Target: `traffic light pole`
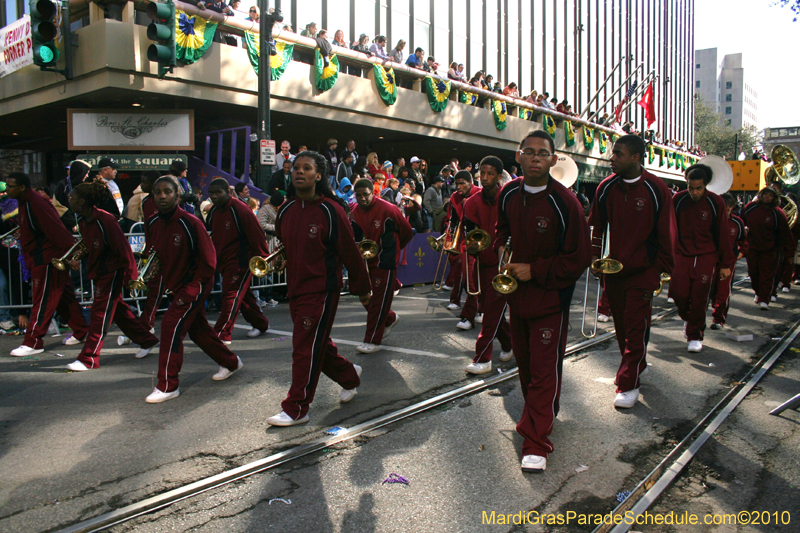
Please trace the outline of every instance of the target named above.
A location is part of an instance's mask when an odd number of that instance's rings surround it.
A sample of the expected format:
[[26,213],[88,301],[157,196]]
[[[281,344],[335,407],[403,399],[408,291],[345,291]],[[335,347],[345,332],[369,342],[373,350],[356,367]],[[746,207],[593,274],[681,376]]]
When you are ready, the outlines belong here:
[[[272,39],[272,28],[271,19],[268,15],[268,0],[258,0],[260,15],[259,23],[260,27],[259,39],[258,92],[258,130],[259,148],[263,144],[262,141],[271,139],[270,109],[271,51],[269,43]],[[259,149],[258,179],[256,185],[261,189],[265,191],[269,177],[269,168],[264,162]]]

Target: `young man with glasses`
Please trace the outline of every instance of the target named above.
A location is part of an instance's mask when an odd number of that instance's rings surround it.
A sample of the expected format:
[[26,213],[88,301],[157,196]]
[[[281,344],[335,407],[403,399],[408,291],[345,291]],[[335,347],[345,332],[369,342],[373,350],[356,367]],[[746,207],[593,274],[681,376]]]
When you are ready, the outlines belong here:
[[517,279],[518,287],[507,296],[510,313],[511,341],[519,372],[525,404],[517,430],[523,438],[521,469],[526,472],[540,472],[546,469],[547,455],[553,451],[553,445],[549,438],[559,407],[562,367],[569,323],[569,306],[576,283],[590,263],[591,249],[588,229],[581,206],[574,194],[550,176],[550,170],[557,162],[552,138],[544,131],[539,130],[530,133],[522,140],[516,158],[524,177],[512,181],[503,187],[498,198],[497,233],[494,248],[501,259],[508,244],[513,252],[505,272]]

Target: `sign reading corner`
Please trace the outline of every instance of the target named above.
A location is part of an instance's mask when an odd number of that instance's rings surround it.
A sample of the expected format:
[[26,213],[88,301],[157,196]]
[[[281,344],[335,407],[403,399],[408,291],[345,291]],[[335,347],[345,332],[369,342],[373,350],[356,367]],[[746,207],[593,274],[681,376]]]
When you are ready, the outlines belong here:
[[193,110],[140,110],[132,111],[67,109],[69,150],[97,150],[101,151],[126,150],[194,150],[194,119]]

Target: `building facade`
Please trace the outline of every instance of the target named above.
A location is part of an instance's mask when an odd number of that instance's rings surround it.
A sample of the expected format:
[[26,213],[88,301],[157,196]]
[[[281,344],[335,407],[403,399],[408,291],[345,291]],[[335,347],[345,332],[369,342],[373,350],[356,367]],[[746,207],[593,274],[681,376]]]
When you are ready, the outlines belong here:
[[790,148],[796,155],[800,154],[800,127],[783,127],[765,128],[762,144],[766,153],[769,154],[776,145],[784,145]]
[[758,94],[750,82],[743,65],[743,55],[739,53],[726,55],[719,59],[717,47],[695,51],[695,93],[701,96],[704,102],[720,114],[724,124],[734,130],[751,127],[758,129],[759,125],[758,114]]

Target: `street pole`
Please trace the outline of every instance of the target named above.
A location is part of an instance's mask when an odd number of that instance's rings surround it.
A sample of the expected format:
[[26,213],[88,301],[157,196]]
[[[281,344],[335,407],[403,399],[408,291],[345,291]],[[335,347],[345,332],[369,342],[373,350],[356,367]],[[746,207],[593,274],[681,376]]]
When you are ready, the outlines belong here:
[[276,9],[272,14],[268,14],[268,0],[257,0],[260,12],[259,27],[260,50],[258,68],[258,123],[259,157],[257,187],[265,191],[269,177],[269,166],[263,163],[261,152],[262,141],[271,139],[270,108],[271,55],[274,55],[272,28],[276,22],[282,22],[283,18],[280,11]]

